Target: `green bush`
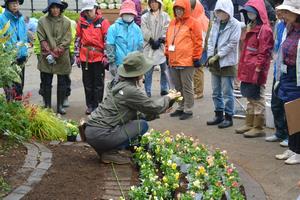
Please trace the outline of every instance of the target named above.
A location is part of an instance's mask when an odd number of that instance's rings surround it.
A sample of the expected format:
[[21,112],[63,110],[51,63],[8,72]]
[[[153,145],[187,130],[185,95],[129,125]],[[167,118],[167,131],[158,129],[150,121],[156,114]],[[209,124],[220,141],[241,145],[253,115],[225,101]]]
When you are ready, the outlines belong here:
[[11,188],[7,182],[6,182],[2,176],[0,176],[0,199],[5,196],[7,192],[9,192]]
[[[64,12],[64,15],[70,19],[76,21],[79,19],[80,15],[81,14],[74,12],[76,11],[68,11],[68,10]],[[32,12],[32,17],[39,19],[40,18],[45,14],[41,12],[34,12],[33,14]]]
[[6,33],[10,26],[10,25],[9,21],[4,27],[4,28],[0,30],[0,88],[10,86],[15,82],[21,82],[19,74],[21,72],[21,68],[15,63],[17,53],[16,49],[5,45],[8,40],[9,42],[10,36],[11,35],[6,35]]
[[25,110],[22,102],[18,101],[7,102],[4,96],[0,94],[0,135],[6,136],[5,137],[9,140],[15,142],[21,142],[30,138],[31,134],[28,128],[30,123],[29,118],[28,112]]

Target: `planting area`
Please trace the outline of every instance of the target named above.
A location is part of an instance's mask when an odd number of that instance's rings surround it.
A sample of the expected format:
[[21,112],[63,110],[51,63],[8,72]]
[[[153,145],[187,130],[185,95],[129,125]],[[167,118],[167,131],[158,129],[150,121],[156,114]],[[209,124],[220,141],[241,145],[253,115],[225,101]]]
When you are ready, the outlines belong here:
[[23,174],[23,176],[20,176],[16,177],[16,172],[23,164],[26,153],[26,151],[25,147],[21,145],[17,145],[11,146],[11,144],[8,145],[0,136],[0,199],[4,196],[13,188],[20,185],[21,184],[25,181],[26,177],[29,174]]
[[[229,199],[245,199],[243,188],[239,182],[239,176],[233,165],[227,162],[226,152],[217,150],[211,153],[205,146],[196,143],[193,138],[187,137],[181,134],[173,137],[169,132],[161,133],[157,131],[152,131],[152,133],[142,137],[141,146],[134,148],[133,159],[135,164],[122,166],[106,164],[102,164],[93,149],[82,143],[63,143],[54,145],[47,143],[44,144],[53,152],[52,165],[43,177],[23,199],[30,200],[37,199],[64,199],[67,195],[69,199],[150,199],[220,199],[224,200]],[[26,151],[21,146],[11,151],[10,154],[18,150],[24,155]],[[21,160],[15,169],[21,166],[24,158],[20,157],[14,160]],[[9,175],[14,175],[10,171]]]

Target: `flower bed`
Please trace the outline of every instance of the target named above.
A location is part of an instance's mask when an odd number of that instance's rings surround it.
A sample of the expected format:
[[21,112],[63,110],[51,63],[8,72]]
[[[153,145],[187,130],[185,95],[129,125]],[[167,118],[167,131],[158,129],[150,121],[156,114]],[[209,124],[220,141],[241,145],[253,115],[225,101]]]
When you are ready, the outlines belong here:
[[209,151],[206,146],[197,144],[192,137],[188,137],[183,134],[178,134],[174,137],[167,131],[163,133],[153,130],[148,134],[144,135],[141,140],[141,146],[135,148],[135,152],[133,156],[135,162],[138,166],[140,171],[140,185],[131,187],[129,194],[130,199],[138,200],[151,199],[176,199],[191,200],[195,199],[200,200],[216,200],[221,199],[242,200],[246,198],[241,191],[242,186],[240,184],[239,174],[233,165],[228,162],[226,151],[215,150],[214,152]]
[[22,142],[30,139],[34,139],[42,141],[49,141],[54,140],[65,141],[67,138],[67,136],[77,136],[79,133],[78,127],[78,123],[71,120],[66,120],[55,114],[52,110],[43,108],[37,105],[29,104],[30,95],[25,96],[22,101],[13,101],[7,102],[4,96],[0,94],[0,136],[4,136],[8,141],[17,142]]

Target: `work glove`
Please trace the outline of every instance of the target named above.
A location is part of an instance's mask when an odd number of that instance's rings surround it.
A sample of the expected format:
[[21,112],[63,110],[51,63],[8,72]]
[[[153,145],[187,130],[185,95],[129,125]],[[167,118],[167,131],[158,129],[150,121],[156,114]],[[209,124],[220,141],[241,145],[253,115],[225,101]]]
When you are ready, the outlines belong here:
[[194,60],[193,63],[195,68],[200,68],[201,66],[201,62],[198,58],[198,60]]
[[114,63],[110,63],[109,66],[109,71],[114,78],[117,74],[117,65]]
[[52,64],[56,64],[55,58],[54,58],[52,54],[49,54],[46,58],[46,59],[49,65],[50,64],[51,65]]
[[151,46],[153,50],[156,50],[160,48],[161,42],[158,40],[156,40],[156,42],[155,40]]
[[164,37],[161,37],[157,40],[162,44],[166,43],[165,42],[165,38]]
[[210,65],[214,64],[219,58],[219,56],[217,55],[214,56],[209,58],[208,63]]

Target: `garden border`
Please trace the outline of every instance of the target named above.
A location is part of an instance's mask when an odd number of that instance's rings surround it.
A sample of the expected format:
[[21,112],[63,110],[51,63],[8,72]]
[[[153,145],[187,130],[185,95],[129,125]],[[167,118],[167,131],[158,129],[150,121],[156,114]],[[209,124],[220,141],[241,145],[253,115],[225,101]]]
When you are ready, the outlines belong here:
[[44,174],[45,174],[52,164],[52,154],[51,150],[50,150],[40,143],[35,142],[33,143],[24,143],[24,145],[27,149],[27,153],[23,166],[17,171],[17,175],[18,174],[26,172],[31,172],[31,173],[25,182],[20,186],[15,189],[2,200],[18,200],[24,197],[28,192],[32,190],[34,185],[35,185],[41,181]]
[[234,165],[238,171],[241,179],[241,183],[242,183],[245,189],[246,196],[247,200],[266,200],[266,195],[261,185],[254,179],[240,166],[235,163],[234,164]]

